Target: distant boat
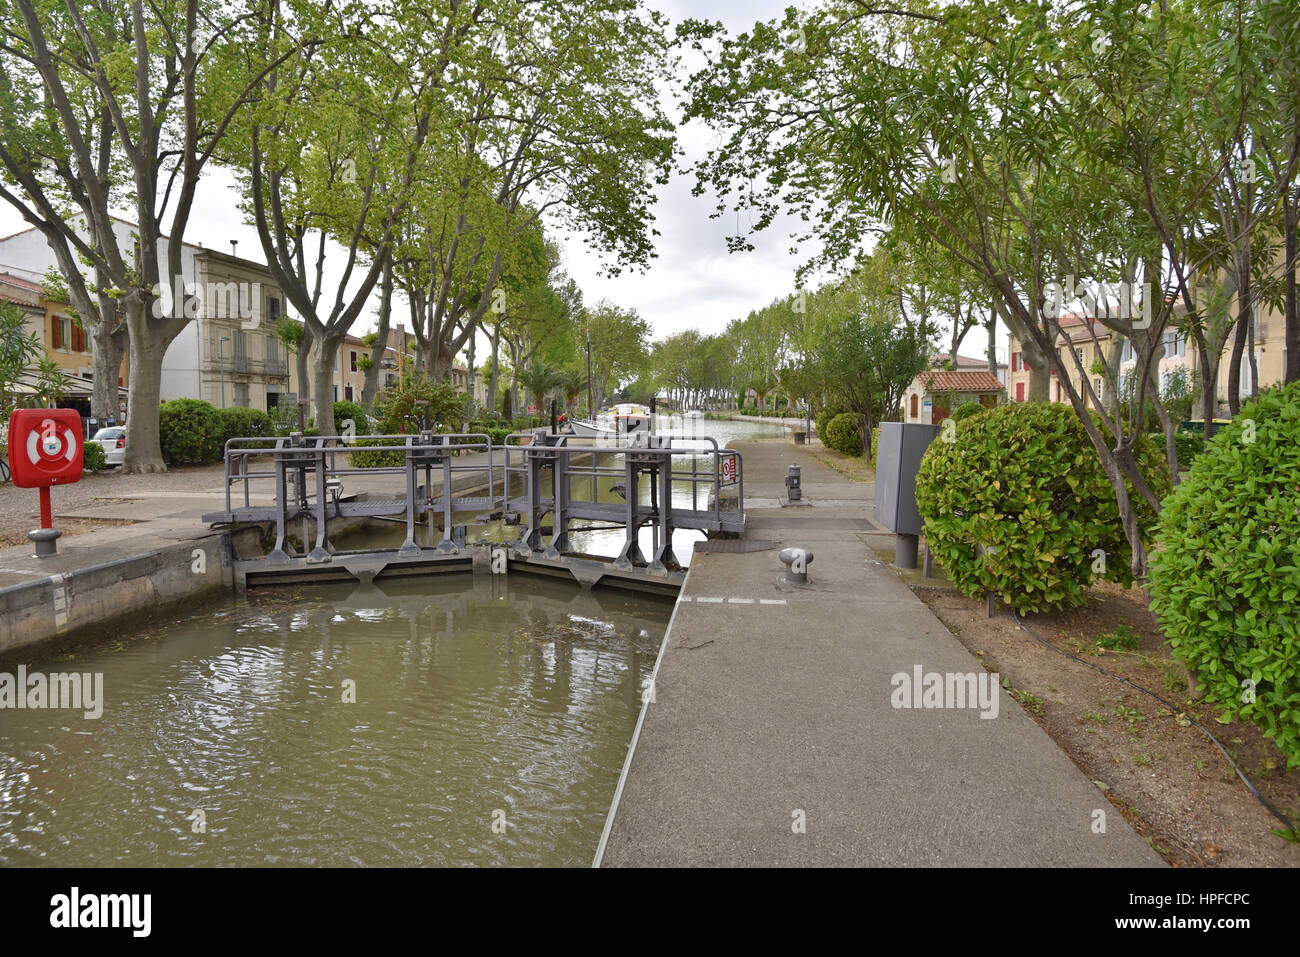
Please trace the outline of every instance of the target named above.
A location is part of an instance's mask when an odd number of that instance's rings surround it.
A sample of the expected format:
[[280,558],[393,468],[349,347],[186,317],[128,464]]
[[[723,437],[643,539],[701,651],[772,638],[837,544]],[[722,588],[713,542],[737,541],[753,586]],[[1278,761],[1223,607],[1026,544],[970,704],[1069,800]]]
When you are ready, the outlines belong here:
[[685,418],[699,418],[703,417],[703,412],[699,410],[686,410],[683,414]]
[[570,426],[571,433],[578,436],[591,437],[616,437],[619,433],[612,428],[608,428],[596,423],[576,419],[571,421]]

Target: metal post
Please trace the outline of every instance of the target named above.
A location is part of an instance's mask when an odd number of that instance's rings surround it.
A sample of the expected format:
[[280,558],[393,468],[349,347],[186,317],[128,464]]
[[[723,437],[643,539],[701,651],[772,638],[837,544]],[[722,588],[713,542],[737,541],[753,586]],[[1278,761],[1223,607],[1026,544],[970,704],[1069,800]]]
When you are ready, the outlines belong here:
[[[316,475],[316,544],[305,560],[309,563],[314,564],[331,562],[332,556],[328,547],[326,535],[326,454],[322,440],[318,440],[320,450],[315,457]],[[306,544],[304,539],[304,549]]]
[[452,481],[450,446],[450,437],[443,435],[442,444],[447,447],[441,451],[443,479],[442,497],[443,501],[443,537],[436,548],[439,552],[447,554],[454,554],[459,551],[453,539]]

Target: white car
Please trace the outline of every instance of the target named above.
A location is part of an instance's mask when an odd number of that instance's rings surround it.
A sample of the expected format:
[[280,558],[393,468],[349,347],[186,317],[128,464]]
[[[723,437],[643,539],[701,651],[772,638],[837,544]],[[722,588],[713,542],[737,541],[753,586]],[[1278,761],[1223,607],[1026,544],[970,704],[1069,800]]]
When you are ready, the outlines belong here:
[[120,426],[100,428],[90,440],[100,445],[104,451],[107,465],[112,466],[122,465],[124,461],[126,440],[125,428]]

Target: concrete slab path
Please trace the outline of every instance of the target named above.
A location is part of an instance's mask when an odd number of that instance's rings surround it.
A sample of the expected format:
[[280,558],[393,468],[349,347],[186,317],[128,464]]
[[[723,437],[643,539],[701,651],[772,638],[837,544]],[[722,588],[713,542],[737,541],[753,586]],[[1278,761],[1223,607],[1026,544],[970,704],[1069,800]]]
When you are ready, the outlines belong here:
[[809,547],[814,553],[808,586],[787,585],[777,551],[695,554],[666,642],[600,861],[603,866],[1106,866],[1161,866],[1162,860],[1004,689],[998,687],[996,717],[982,717],[980,708],[895,708],[897,673],[981,674],[985,669],[865,543],[879,531],[870,520],[870,485],[849,482],[789,442],[734,443],[744,456],[747,495],[776,497],[788,464],[799,462],[810,507],[753,510],[747,537]]

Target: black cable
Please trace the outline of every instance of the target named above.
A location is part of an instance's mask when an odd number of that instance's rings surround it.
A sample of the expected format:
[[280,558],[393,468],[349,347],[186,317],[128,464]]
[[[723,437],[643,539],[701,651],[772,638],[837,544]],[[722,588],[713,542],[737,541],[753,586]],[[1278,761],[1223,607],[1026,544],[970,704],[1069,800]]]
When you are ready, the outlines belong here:
[[1138,691],[1162,703],[1172,710],[1175,715],[1182,715],[1215,744],[1241,780],[1264,808],[1283,824],[1288,832],[1293,836],[1300,834],[1290,820],[1261,795],[1217,738],[1182,708],[1122,676],[1113,673],[1095,664],[1056,646],[1045,640],[1024,622],[1016,609],[1012,607],[1012,615],[1017,624],[1041,644],[1063,655],[1081,663],[1109,677],[1128,685]]

